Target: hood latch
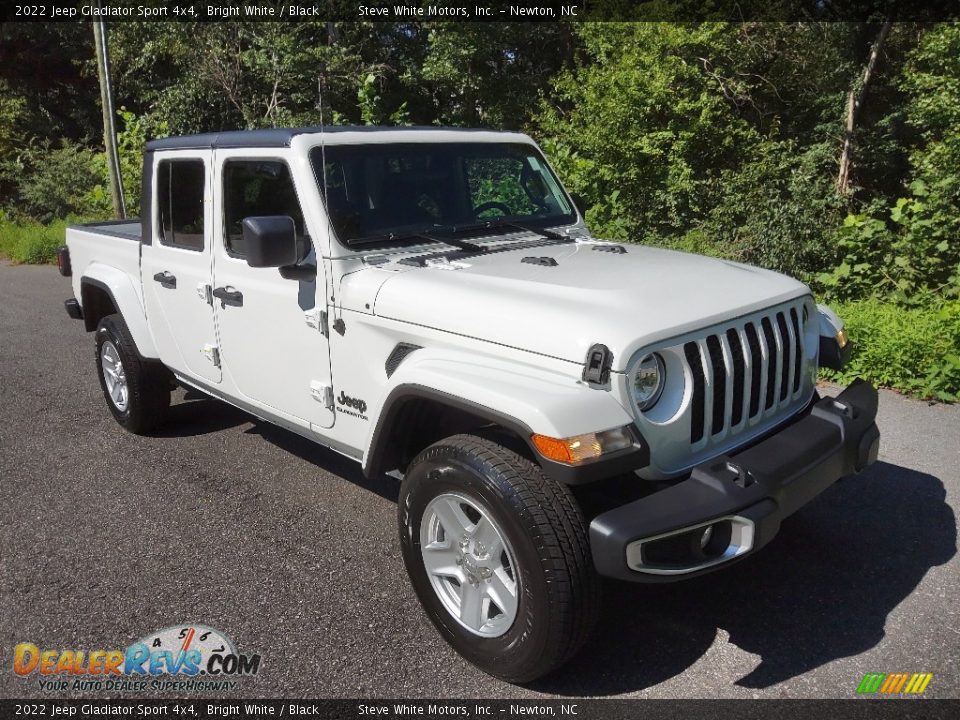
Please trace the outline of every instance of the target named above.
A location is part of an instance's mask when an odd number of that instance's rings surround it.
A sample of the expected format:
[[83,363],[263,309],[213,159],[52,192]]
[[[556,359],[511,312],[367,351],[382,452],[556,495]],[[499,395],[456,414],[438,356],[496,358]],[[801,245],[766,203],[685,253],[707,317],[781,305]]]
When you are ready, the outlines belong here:
[[613,358],[612,354],[608,347],[602,344],[594,344],[589,348],[586,358],[585,365],[582,377],[584,381],[596,384],[605,384],[608,382]]

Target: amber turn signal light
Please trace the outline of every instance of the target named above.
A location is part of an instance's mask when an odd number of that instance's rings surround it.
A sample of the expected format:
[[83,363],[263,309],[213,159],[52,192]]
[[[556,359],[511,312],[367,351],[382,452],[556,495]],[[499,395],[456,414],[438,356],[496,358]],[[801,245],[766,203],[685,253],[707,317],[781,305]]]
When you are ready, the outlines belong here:
[[628,426],[605,431],[584,434],[565,438],[558,438],[537,434],[531,436],[532,444],[542,456],[554,461],[572,465],[600,457],[605,454],[628,448],[633,445],[633,437]]

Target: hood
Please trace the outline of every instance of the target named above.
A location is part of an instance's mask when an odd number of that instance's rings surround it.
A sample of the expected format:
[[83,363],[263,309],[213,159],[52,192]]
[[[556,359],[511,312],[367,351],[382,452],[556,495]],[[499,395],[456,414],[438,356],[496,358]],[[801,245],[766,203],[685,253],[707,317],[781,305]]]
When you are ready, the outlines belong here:
[[[612,370],[623,371],[633,353],[641,348],[810,293],[804,284],[777,273],[723,260],[644,246],[621,245],[625,252],[610,252],[611,247],[590,243],[570,243],[496,252],[466,258],[452,263],[455,268],[392,266],[401,272],[382,272],[372,311],[378,316],[412,323],[581,364],[594,343],[603,343],[614,353]],[[524,263],[523,258],[553,258],[542,264]]]

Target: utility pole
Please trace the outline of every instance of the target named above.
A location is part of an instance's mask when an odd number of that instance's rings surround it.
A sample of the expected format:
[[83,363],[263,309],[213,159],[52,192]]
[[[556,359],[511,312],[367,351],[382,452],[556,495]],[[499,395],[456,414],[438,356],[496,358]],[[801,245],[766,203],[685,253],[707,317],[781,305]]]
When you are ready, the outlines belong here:
[[[113,208],[116,219],[125,219],[126,215],[115,126],[114,122],[115,114],[112,94],[107,33],[104,21],[99,19],[92,20],[97,59],[97,65],[101,96],[103,123],[103,134],[106,153],[110,188]],[[97,0],[97,6],[100,7],[100,0]]]

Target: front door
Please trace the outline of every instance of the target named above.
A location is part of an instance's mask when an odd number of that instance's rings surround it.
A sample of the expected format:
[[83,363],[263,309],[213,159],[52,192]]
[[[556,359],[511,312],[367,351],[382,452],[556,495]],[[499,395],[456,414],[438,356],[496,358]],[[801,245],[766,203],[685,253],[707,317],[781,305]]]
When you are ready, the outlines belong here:
[[213,308],[206,295],[211,273],[212,241],[211,164],[210,153],[187,154],[179,151],[175,155],[157,156],[153,169],[152,243],[143,245],[141,267],[145,307],[162,361],[173,369],[198,380],[216,383],[221,382],[221,369],[216,343]]
[[[323,334],[320,313],[326,310],[322,264],[316,277],[283,278],[278,268],[253,268],[246,264],[241,222],[248,216],[292,216],[299,235],[306,235],[304,219],[289,165],[281,158],[250,157],[250,151],[217,151],[218,185],[218,237],[214,258],[214,300],[220,348],[226,373],[240,395],[300,424],[328,428],[334,424],[328,338]],[[317,266],[315,248],[303,263]]]

